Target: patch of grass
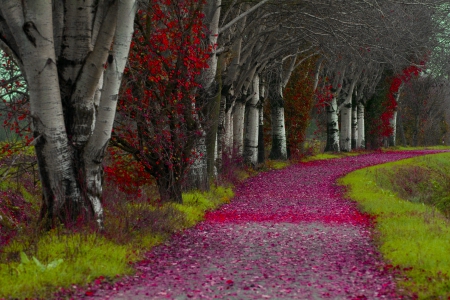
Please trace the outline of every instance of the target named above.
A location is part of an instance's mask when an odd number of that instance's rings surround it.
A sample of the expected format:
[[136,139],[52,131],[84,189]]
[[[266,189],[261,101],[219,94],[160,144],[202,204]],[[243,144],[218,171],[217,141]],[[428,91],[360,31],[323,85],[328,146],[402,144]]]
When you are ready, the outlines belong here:
[[132,270],[128,262],[130,258],[130,250],[128,246],[116,244],[96,234],[83,234],[61,235],[54,232],[50,232],[41,236],[36,245],[37,251],[27,255],[28,250],[23,243],[12,243],[3,250],[5,255],[18,257],[17,261],[6,264],[0,264],[0,284],[1,288],[0,297],[6,297],[11,296],[20,298],[41,297],[49,297],[52,290],[59,286],[67,286],[84,284],[100,276],[113,278],[118,274],[129,274]]
[[403,151],[408,150],[450,150],[450,146],[444,145],[437,145],[433,146],[423,146],[417,147],[403,146],[399,146],[387,148],[383,148],[386,150],[399,150]]
[[322,153],[307,157],[301,160],[304,162],[306,162],[320,160],[334,159],[339,158],[351,156],[356,156],[361,154],[364,152],[341,152],[337,153]]
[[105,191],[108,200],[105,204],[105,223],[106,231],[103,235],[84,228],[77,233],[72,230],[59,229],[44,233],[23,230],[6,246],[0,250],[0,298],[6,298],[10,297],[23,299],[32,297],[47,298],[60,287],[66,288],[75,285],[84,285],[101,276],[112,279],[121,275],[132,273],[131,263],[141,259],[143,254],[166,239],[172,233],[194,225],[203,219],[205,212],[213,209],[229,201],[234,195],[232,187],[214,186],[207,192],[194,191],[183,194],[184,204],[176,204],[156,205],[144,197],[127,201],[123,201],[125,196],[116,190]]
[[191,191],[183,194],[183,204],[170,204],[177,210],[184,214],[186,219],[186,223],[185,226],[190,227],[203,220],[206,211],[212,210],[225,203],[229,202],[234,195],[234,193],[231,187],[214,186],[207,192]]
[[[341,184],[348,186],[348,196],[359,203],[363,211],[376,215],[376,229],[378,233],[377,239],[380,245],[380,250],[386,259],[393,265],[399,267],[410,280],[399,281],[400,286],[408,290],[422,299],[435,299],[450,296],[450,221],[434,206],[424,204],[421,200],[412,202],[400,197],[398,190],[399,186],[398,182],[392,181],[389,174],[397,177],[399,168],[416,168],[421,175],[450,165],[450,153],[442,153],[380,165],[352,172],[340,180]],[[416,188],[422,181],[414,183],[405,181],[404,187]],[[431,181],[427,181],[432,186],[433,177],[425,177]],[[439,190],[431,188],[428,192]],[[450,178],[449,172],[446,179]]]
[[289,161],[274,160],[270,160],[266,162],[268,169],[273,169],[277,170],[282,169],[290,165]]

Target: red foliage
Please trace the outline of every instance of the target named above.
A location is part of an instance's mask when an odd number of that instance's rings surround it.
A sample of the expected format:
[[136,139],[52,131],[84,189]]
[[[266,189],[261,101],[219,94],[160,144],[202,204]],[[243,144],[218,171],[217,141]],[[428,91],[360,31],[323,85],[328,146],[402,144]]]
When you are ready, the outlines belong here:
[[118,104],[118,117],[112,140],[114,144],[126,152],[131,153],[140,165],[139,170],[148,172],[158,180],[166,179],[179,181],[191,160],[194,143],[200,134],[199,127],[199,106],[196,102],[197,91],[201,88],[197,79],[203,69],[207,67],[208,49],[201,44],[207,35],[202,21],[204,16],[202,12],[203,1],[194,0],[160,1],[152,0],[145,11],[140,10],[136,21],[138,25],[131,46],[129,58],[129,67],[125,71],[123,94]]
[[[390,85],[386,100],[383,104],[384,110],[381,116],[381,127],[379,128],[381,137],[388,137],[392,135],[393,131],[390,121],[393,117],[394,113],[397,108],[396,94],[399,93],[399,90],[402,84],[409,81],[412,77],[417,76],[421,72],[421,68],[414,66],[410,66],[404,69],[401,74],[399,74],[395,77],[390,80]],[[423,62],[422,65],[423,68]]]
[[285,107],[285,119],[287,131],[287,140],[291,157],[296,157],[301,155],[298,151],[302,149],[301,145],[305,138],[305,132],[310,120],[310,113],[313,105],[314,97],[313,84],[314,86],[313,74],[316,58],[310,58],[296,69],[291,76],[290,80],[284,91]]
[[152,181],[150,174],[146,172],[142,164],[133,159],[133,157],[124,153],[116,148],[108,148],[109,155],[109,159],[108,165],[104,167],[105,177],[105,181],[114,185],[121,191],[130,196],[134,196],[138,197],[142,196],[142,186]]

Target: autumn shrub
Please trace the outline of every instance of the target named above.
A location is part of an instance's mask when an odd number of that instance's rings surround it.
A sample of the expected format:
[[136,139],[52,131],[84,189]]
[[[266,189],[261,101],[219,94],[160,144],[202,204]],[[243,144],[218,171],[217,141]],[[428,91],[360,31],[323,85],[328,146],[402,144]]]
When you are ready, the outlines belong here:
[[[385,164],[359,170],[349,174],[342,179],[341,183],[349,187],[348,195],[359,203],[364,211],[376,216],[376,238],[380,246],[380,250],[387,261],[395,268],[401,271],[408,279],[399,279],[398,286],[406,290],[415,297],[423,299],[445,299],[450,296],[450,260],[448,254],[450,250],[450,221],[434,206],[417,201],[424,199],[439,199],[442,187],[434,184],[436,178],[442,175],[448,179],[450,175],[450,152]],[[401,197],[400,195],[414,199],[414,202]],[[440,203],[448,203],[444,196]]]

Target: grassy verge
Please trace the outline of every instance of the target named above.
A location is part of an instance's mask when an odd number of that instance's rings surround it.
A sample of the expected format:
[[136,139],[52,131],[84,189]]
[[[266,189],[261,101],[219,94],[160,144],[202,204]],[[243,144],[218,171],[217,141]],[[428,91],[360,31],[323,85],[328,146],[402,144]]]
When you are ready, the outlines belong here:
[[394,266],[398,266],[409,279],[400,281],[399,286],[423,299],[447,299],[450,295],[450,223],[448,218],[450,203],[450,153],[442,153],[380,165],[352,172],[342,179],[340,183],[349,187],[348,192],[349,197],[357,201],[361,206],[362,210],[376,216],[377,241],[380,245],[380,250],[386,259]]
[[115,210],[106,209],[106,227],[112,229],[104,234],[100,234],[88,229],[82,230],[78,233],[74,230],[58,229],[43,233],[38,231],[34,233],[24,229],[6,246],[1,250],[0,277],[0,298],[28,298],[32,297],[47,298],[59,287],[69,287],[73,285],[84,285],[99,277],[112,280],[117,276],[133,273],[130,263],[138,261],[147,250],[165,240],[172,233],[194,225],[202,220],[206,211],[216,208],[222,204],[228,202],[233,196],[232,187],[212,187],[209,192],[190,192],[183,195],[185,200],[183,204],[170,204],[158,206],[142,202],[128,203],[115,203]]

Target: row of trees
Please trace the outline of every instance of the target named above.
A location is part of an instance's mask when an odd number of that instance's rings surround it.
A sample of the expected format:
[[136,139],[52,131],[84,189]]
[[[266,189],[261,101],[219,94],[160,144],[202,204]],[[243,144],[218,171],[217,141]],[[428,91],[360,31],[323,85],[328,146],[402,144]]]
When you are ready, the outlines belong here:
[[[288,154],[284,95],[301,95],[295,86],[300,82],[308,87],[308,92],[300,97],[309,104],[297,107],[307,119],[314,99],[325,107],[328,115],[326,151],[347,151],[365,146],[364,111],[367,103],[376,95],[386,78],[408,81],[400,74],[412,65],[416,72],[425,70],[423,62],[433,59],[435,67],[445,55],[429,55],[441,42],[447,7],[445,1],[415,0],[404,3],[388,0],[371,3],[364,1],[331,1],[287,0],[273,1],[207,0],[155,0],[138,2],[134,0],[74,1],[0,1],[0,47],[19,68],[27,87],[25,97],[14,98],[22,103],[29,99],[28,115],[32,123],[32,130],[43,190],[42,219],[49,228],[57,222],[70,223],[81,219],[94,220],[102,227],[103,214],[101,205],[103,162],[107,147],[111,144],[132,155],[144,171],[156,178],[162,200],[180,202],[183,182],[194,188],[207,189],[210,181],[222,171],[223,159],[235,155],[254,166],[265,158],[262,135],[265,103],[270,106],[271,138],[270,158],[286,159]],[[24,86],[20,80],[10,80],[15,73],[2,82],[2,87]],[[392,91],[396,103],[400,94],[398,89]],[[387,122],[394,119],[395,103]]]

